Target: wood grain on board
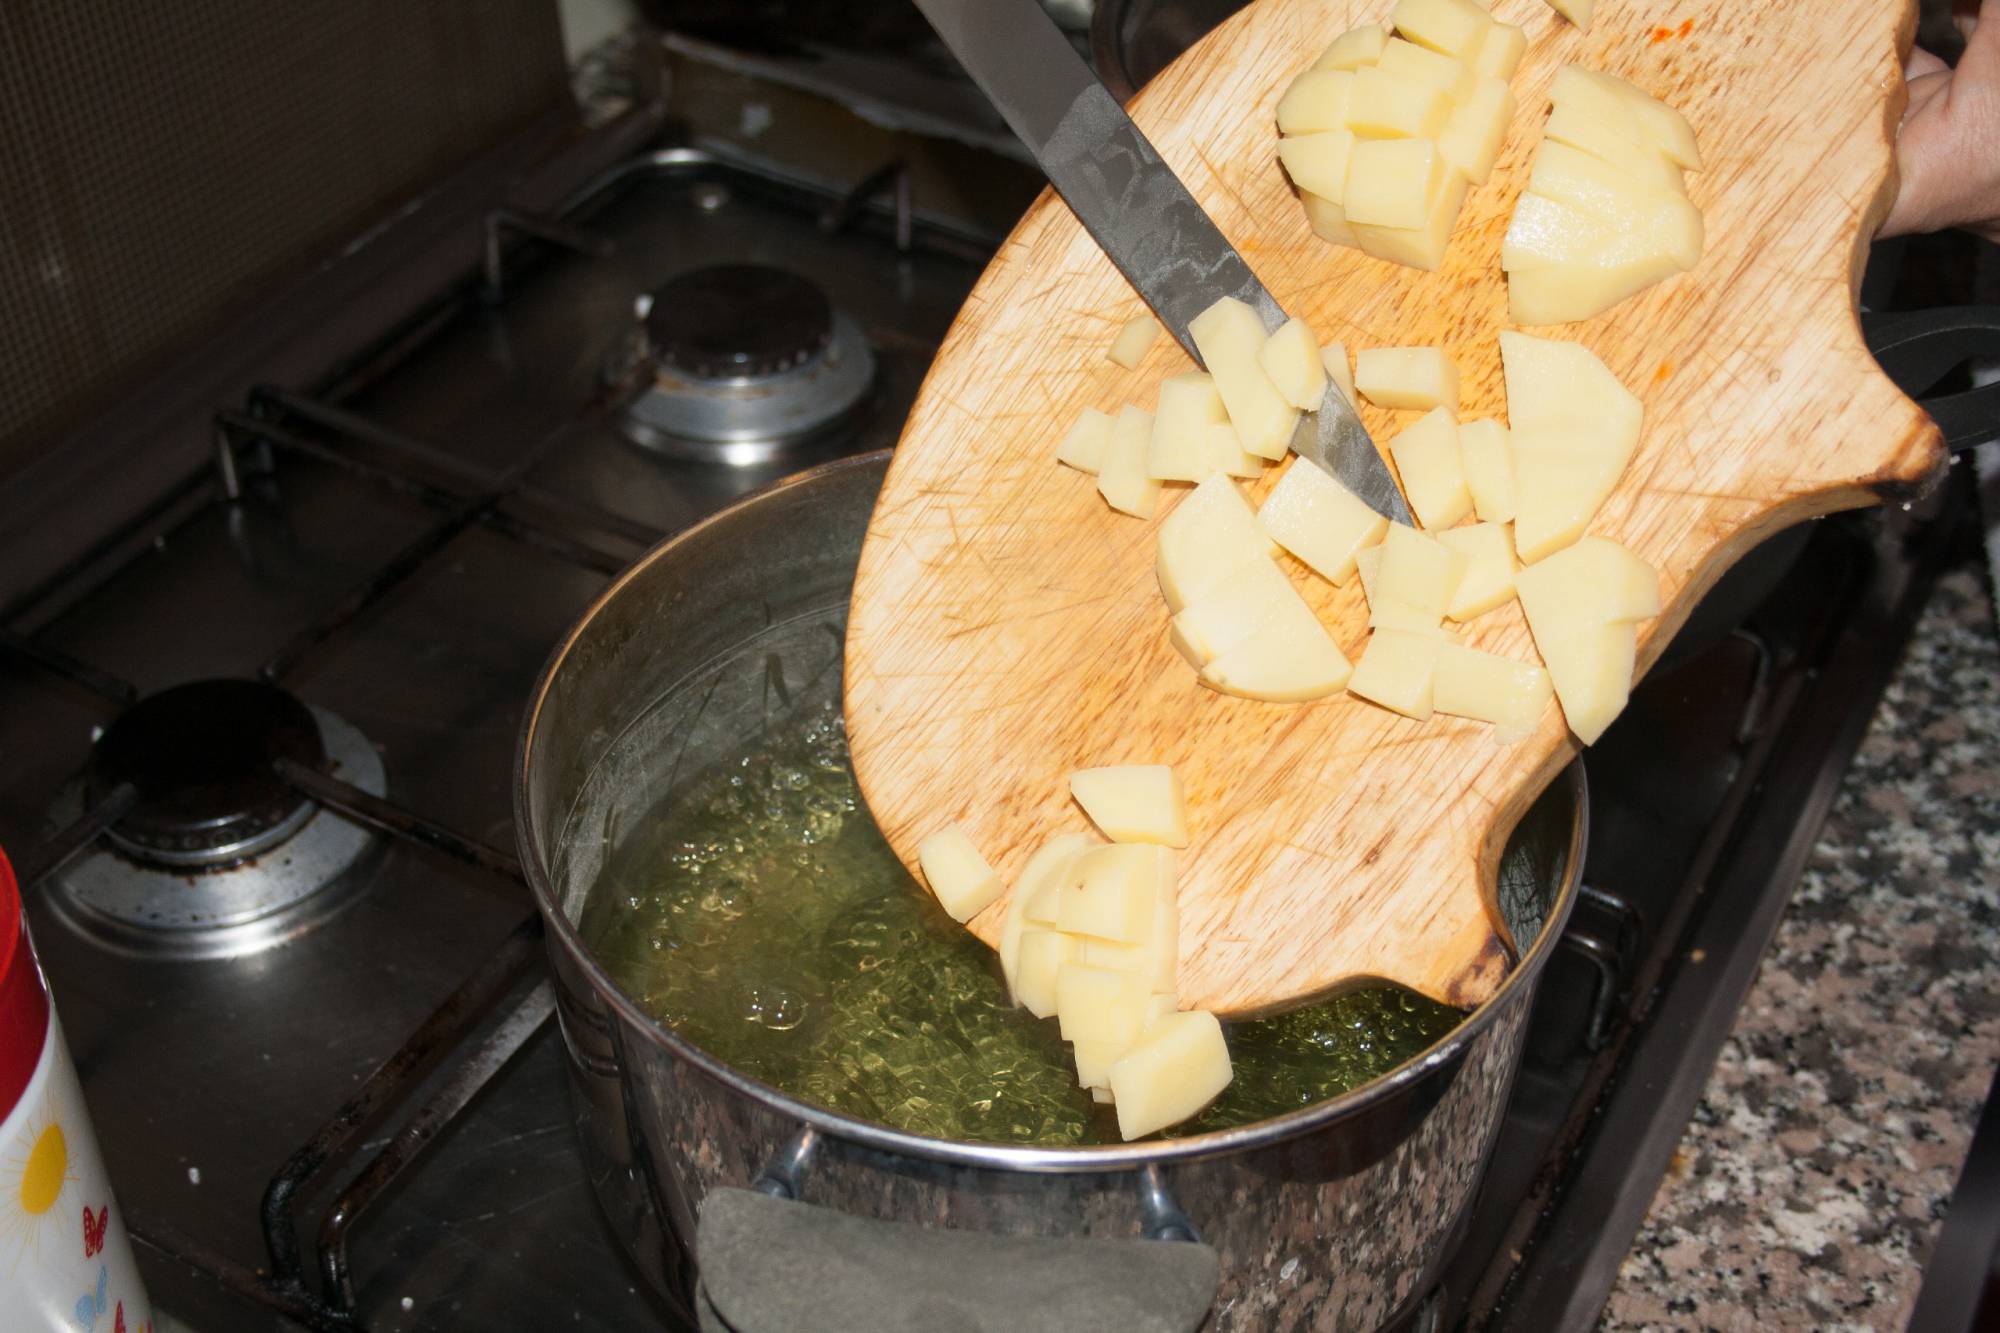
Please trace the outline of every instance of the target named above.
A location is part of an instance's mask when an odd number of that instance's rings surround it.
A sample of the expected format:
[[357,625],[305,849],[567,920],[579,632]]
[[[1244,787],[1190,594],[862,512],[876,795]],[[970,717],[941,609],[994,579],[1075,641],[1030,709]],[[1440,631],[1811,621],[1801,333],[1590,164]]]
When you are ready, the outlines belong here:
[[[1499,852],[1519,815],[1576,751],[1554,706],[1530,740],[1498,747],[1483,724],[1441,716],[1418,724],[1345,694],[1307,705],[1268,705],[1209,692],[1170,646],[1153,563],[1155,528],[1186,488],[1171,486],[1150,523],[1109,511],[1086,476],[1052,463],[1053,447],[1082,407],[1152,406],[1159,381],[1194,364],[1166,337],[1130,372],[1104,357],[1116,330],[1143,305],[1059,200],[1046,193],[1024,218],[967,300],[921,389],[873,516],[855,585],[847,646],[846,705],[854,764],[870,809],[905,862],[930,831],[957,820],[1010,882],[1034,848],[1055,832],[1089,827],[1067,794],[1073,768],[1121,762],[1171,763],[1186,781],[1192,844],[1181,856],[1181,1003],[1238,1013],[1310,994],[1355,976],[1385,977],[1460,1006],[1483,1002],[1505,977],[1509,951],[1489,910]],[[1537,0],[1499,0],[1495,15],[1526,27],[1531,45],[1514,82],[1520,106],[1496,172],[1469,196],[1442,271],[1424,274],[1317,241],[1275,159],[1274,104],[1287,83],[1347,26],[1386,19],[1387,0],[1259,0],[1192,49],[1134,99],[1132,115],[1286,309],[1349,347],[1443,345],[1462,371],[1462,419],[1506,415],[1496,333],[1509,325],[1498,250],[1563,63],[1621,74],[1686,113],[1707,163],[1687,184],[1708,225],[1701,264],[1590,321],[1536,332],[1587,344],[1645,403],[1638,455],[1590,530],[1625,543],[1660,569],[1669,609],[1641,629],[1642,670],[1721,571],[1773,530],[1927,480],[1943,462],[1934,427],[1873,364],[1857,329],[1854,292],[1865,245],[1893,193],[1892,140],[1915,7],[1875,0],[1661,3],[1600,0],[1591,32],[1580,34]],[[1289,571],[1351,658],[1367,638],[1358,586],[1334,589],[1285,558]],[[1535,661],[1517,603],[1470,624],[1472,646]],[[1416,415],[1363,407],[1378,442]],[[968,923],[988,943],[997,940],[1005,899]]]

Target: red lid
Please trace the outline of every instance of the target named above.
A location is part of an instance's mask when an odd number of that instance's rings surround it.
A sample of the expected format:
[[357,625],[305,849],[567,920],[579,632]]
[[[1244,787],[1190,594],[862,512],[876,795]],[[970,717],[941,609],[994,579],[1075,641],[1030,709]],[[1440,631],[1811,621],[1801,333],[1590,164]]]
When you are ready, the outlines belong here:
[[50,1024],[48,993],[28,937],[15,875],[4,853],[0,850],[0,1119],[10,1113],[26,1088],[41,1057]]

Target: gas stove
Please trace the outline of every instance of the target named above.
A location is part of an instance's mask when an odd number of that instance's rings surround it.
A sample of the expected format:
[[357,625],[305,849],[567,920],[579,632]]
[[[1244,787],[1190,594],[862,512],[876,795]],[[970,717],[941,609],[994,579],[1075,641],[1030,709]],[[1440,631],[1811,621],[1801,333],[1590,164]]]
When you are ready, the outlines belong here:
[[[213,455],[156,504],[0,613],[0,831],[31,897],[30,920],[155,1304],[195,1328],[676,1327],[598,1205],[575,1137],[535,915],[512,852],[508,781],[521,708],[551,644],[612,577],[650,544],[771,479],[828,458],[892,445],[933,350],[999,237],[997,229],[916,208],[912,167],[890,158],[832,178],[667,132],[619,158],[590,164],[546,216],[483,217],[484,266],[441,283],[407,320],[345,348],[316,379],[266,384],[212,406]],[[1589,1326],[1636,1229],[1965,504],[1950,487],[1919,509],[1835,517],[1757,563],[1769,586],[1747,617],[1686,640],[1587,759],[1594,831],[1583,897],[1538,1001],[1526,1059],[1479,1203],[1416,1324],[1533,1330]],[[967,168],[1009,176],[1024,207],[1033,179],[968,147]]]

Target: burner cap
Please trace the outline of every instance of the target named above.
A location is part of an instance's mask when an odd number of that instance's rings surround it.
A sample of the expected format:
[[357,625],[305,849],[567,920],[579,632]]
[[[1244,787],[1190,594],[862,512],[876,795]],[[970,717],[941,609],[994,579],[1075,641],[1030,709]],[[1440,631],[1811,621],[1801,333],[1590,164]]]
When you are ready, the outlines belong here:
[[677,277],[655,292],[645,321],[648,338],[660,364],[697,379],[757,378],[777,374],[806,363],[826,348],[833,334],[833,312],[827,297],[808,280],[779,269],[753,264],[728,264],[700,269]]
[[286,757],[316,769],[325,763],[325,749],[317,719],[300,700],[278,687],[250,680],[197,681],[167,689],[138,703],[112,723],[95,745],[86,784],[92,802],[126,781],[138,790],[138,804],[106,834],[112,843],[138,859],[179,866],[227,864],[247,858],[285,839],[311,817],[314,806],[275,775],[274,761]]

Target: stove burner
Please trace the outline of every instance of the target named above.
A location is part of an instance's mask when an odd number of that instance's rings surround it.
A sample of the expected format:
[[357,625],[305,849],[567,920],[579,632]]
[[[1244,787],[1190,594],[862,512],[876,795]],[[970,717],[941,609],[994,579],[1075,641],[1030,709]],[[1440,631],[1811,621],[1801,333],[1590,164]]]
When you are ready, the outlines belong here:
[[318,769],[327,756],[318,723],[304,703],[276,686],[253,681],[222,679],[183,684],[147,698],[116,719],[95,745],[87,779],[88,798],[95,803],[121,783],[130,782],[138,791],[138,805],[106,833],[112,844],[139,860],[177,867],[213,867],[241,861],[285,840],[313,816],[313,805],[276,776],[274,761],[285,757]]
[[355,727],[274,687],[247,681],[215,680],[174,687],[136,705],[105,730],[82,781],[69,784],[50,816],[60,826],[122,781],[140,793],[135,807],[106,836],[113,845],[79,857],[49,881],[49,901],[77,929],[116,949],[187,958],[239,956],[293,938],[342,906],[365,877],[346,874],[379,839],[373,832],[300,796],[276,778],[271,761],[283,757],[324,769],[376,797],[387,791],[381,758]]
[[792,445],[823,435],[849,420],[864,405],[874,381],[875,358],[860,330],[812,282],[783,270],[755,264],[726,264],[695,270],[678,276],[638,302],[639,327],[606,365],[607,380],[639,386],[619,418],[623,433],[640,446],[675,457],[743,465],[765,462]]

